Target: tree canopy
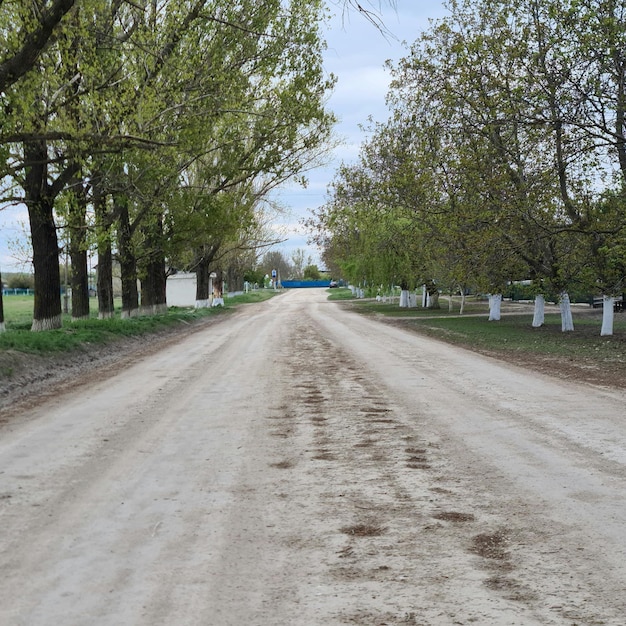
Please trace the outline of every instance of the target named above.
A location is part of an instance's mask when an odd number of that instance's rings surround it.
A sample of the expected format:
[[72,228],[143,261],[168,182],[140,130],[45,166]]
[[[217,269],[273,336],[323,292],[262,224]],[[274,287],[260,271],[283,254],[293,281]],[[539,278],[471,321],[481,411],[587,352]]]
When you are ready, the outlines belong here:
[[346,277],[356,282],[406,284],[435,282],[442,289],[465,290],[469,285],[483,292],[500,293],[510,281],[532,280],[536,291],[554,296],[572,290],[619,295],[624,289],[624,273],[618,257],[624,238],[623,202],[626,179],[626,93],[624,88],[626,17],[622,3],[586,1],[451,0],[447,17],[434,22],[413,44],[408,55],[391,68],[393,77],[388,97],[390,120],[374,125],[356,164],[341,167],[329,189],[329,200],[309,222],[312,238],[323,247],[326,265],[339,265]]
[[24,202],[29,213],[35,275],[34,331],[57,327],[61,324],[58,268],[59,228],[73,260],[73,313],[82,314],[79,295],[87,290],[85,250],[97,249],[101,315],[111,314],[110,267],[116,258],[122,270],[123,311],[127,317],[139,312],[137,277],[141,280],[141,305],[153,310],[165,304],[165,277],[169,267],[197,270],[208,276],[209,265],[238,248],[246,250],[262,231],[263,201],[272,189],[290,179],[300,180],[328,148],[335,117],[324,106],[335,79],[322,69],[323,42],[319,30],[326,13],[321,0],[282,0],[229,2],[225,0],[165,0],[161,2],[104,0],[42,1],[0,4],[0,29],[8,49],[0,64],[0,80],[4,80],[0,113],[0,142],[4,202]]

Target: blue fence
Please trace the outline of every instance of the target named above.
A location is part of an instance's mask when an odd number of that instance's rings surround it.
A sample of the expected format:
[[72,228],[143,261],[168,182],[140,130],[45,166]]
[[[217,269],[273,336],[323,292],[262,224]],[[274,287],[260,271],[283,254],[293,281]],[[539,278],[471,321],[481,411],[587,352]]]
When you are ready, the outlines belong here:
[[3,296],[18,295],[33,295],[34,291],[31,289],[24,289],[16,288],[12,289],[8,288],[4,288],[2,291]]
[[330,284],[330,280],[307,281],[287,280],[281,283],[284,288],[310,288],[315,287],[320,288],[328,288]]

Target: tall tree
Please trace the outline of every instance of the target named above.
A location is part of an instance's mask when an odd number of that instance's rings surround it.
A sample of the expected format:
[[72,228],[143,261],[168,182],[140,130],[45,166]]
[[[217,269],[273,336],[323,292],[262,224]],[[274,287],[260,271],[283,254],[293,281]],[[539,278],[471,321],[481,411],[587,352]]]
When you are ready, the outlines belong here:
[[261,268],[265,275],[272,277],[272,270],[276,271],[278,276],[282,280],[291,274],[291,266],[288,260],[283,253],[277,250],[270,250],[263,257],[261,265]]
[[54,34],[63,18],[75,6],[76,0],[55,0],[48,2],[44,0],[36,0],[29,3],[13,3],[3,2],[0,6],[0,33],[2,33],[2,47],[3,53],[0,59],[0,92],[4,92],[32,69],[37,62],[39,56]]
[[[83,191],[80,202],[72,203],[71,230],[82,237],[86,230],[86,200],[97,205],[97,241],[107,265],[114,251],[109,247],[115,229],[123,283],[123,314],[129,316],[137,312],[137,261],[147,286],[161,280],[169,244],[161,227],[172,224],[168,206],[191,165],[201,161],[210,171],[211,188],[203,191],[210,197],[220,197],[254,184],[257,198],[287,179],[301,175],[326,148],[334,118],[324,108],[324,97],[335,80],[323,73],[318,19],[322,16],[322,3],[302,0],[230,3],[223,0],[167,0],[162,3],[119,3],[106,0],[84,0],[38,59],[37,72],[27,72],[10,94],[4,111],[9,123],[3,125],[0,143],[13,152],[5,172],[20,183],[31,217],[37,292],[34,330],[58,326],[61,318],[53,258],[59,251],[56,236],[58,200],[70,183]],[[192,212],[178,211],[176,230],[185,230],[184,223]],[[238,225],[246,229],[249,202],[244,202]],[[111,272],[103,267],[100,277],[108,291]],[[102,295],[103,314],[110,314],[110,296]],[[86,241],[76,241],[75,254],[84,251]],[[84,268],[82,260],[72,266]]]

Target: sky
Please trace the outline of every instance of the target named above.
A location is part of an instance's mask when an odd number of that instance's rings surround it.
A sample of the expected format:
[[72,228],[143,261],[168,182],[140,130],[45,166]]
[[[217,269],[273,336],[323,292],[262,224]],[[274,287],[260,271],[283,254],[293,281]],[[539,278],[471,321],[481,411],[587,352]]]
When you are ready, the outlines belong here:
[[[340,163],[351,163],[357,158],[360,146],[367,137],[358,125],[365,124],[370,116],[377,122],[383,122],[390,117],[384,101],[391,78],[385,66],[387,60],[397,61],[408,54],[408,47],[429,25],[429,21],[446,15],[443,0],[396,0],[394,9],[387,0],[381,0],[381,19],[391,35],[385,37],[369,22],[354,10],[345,13],[342,9],[343,0],[328,0],[333,16],[331,23],[324,33],[328,46],[324,60],[325,70],[337,76],[338,81],[327,105],[339,119],[335,132],[341,143],[332,153],[324,166],[308,172],[309,183],[306,189],[294,185],[285,187],[276,193],[274,198],[286,211],[275,223],[276,233],[286,240],[272,249],[281,251],[288,260],[296,249],[303,249],[313,262],[322,268],[318,249],[307,244],[307,234],[300,220],[309,216],[311,210],[325,203],[327,187]],[[27,238],[27,216],[23,206],[0,210],[0,272],[30,271],[29,266],[16,259],[16,251],[10,241]],[[378,0],[361,0],[361,5],[367,8],[378,7]]]
[[[421,32],[429,28],[430,20],[443,17],[446,13],[443,0],[396,0],[394,8],[383,0],[380,13],[383,23],[392,36],[385,37],[369,22],[354,10],[346,14],[334,2],[341,4],[341,0],[329,0],[334,17],[324,35],[328,45],[324,61],[325,70],[337,76],[338,81],[327,105],[339,119],[335,132],[342,141],[330,156],[327,164],[307,173],[309,183],[306,189],[295,186],[287,186],[276,194],[279,203],[288,210],[284,218],[276,222],[277,232],[288,240],[272,249],[279,250],[289,259],[295,249],[304,249],[313,262],[322,268],[318,249],[307,244],[307,234],[300,221],[310,215],[310,210],[321,206],[326,200],[327,188],[340,164],[353,162],[357,159],[361,145],[367,137],[359,125],[366,125],[369,117],[375,122],[385,122],[389,116],[385,101],[391,77],[385,65],[386,60],[395,62],[408,55],[408,46],[418,38]],[[378,0],[361,0],[361,6],[379,8]]]

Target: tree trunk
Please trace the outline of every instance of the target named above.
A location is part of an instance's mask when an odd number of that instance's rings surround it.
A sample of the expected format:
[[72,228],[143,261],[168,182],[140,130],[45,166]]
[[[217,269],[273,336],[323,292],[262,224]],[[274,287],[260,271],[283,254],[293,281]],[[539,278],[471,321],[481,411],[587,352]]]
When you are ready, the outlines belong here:
[[466,301],[465,288],[461,288],[460,291],[461,301],[460,306],[459,315],[463,315],[464,311],[465,301]]
[[500,321],[501,317],[501,310],[502,294],[490,294],[489,299],[489,306],[490,310],[489,317],[489,321]]
[[[231,263],[227,271],[227,283],[226,287],[228,292],[236,292],[243,291],[243,284],[242,273],[238,267],[238,264]],[[281,280],[284,278],[279,275],[279,279]]]
[[426,284],[427,296],[427,308],[432,309],[440,309],[439,298],[439,291],[433,279]]
[[402,289],[401,291],[399,305],[400,308],[408,308],[409,306],[409,290],[407,289]]
[[429,300],[429,304],[428,308],[433,309],[440,309],[439,296],[439,292],[436,288],[434,291],[428,293]]
[[601,336],[613,336],[614,316],[614,305],[615,301],[614,297],[605,295],[603,298],[603,317],[601,331]]
[[98,259],[97,284],[98,308],[98,319],[108,319],[114,317],[113,273],[112,269],[113,263],[111,237],[110,219],[106,211],[106,201],[96,176],[93,186],[93,201],[96,224],[96,228]]
[[[196,308],[202,308],[211,306],[212,302],[211,286],[210,281],[210,266],[214,259],[220,247],[220,242],[216,242],[208,246],[199,247],[195,252],[196,256]],[[221,296],[221,286],[220,288],[220,298]]]
[[223,291],[224,285],[223,274],[221,270],[217,270],[215,279],[213,281],[213,295],[212,306],[224,306]]
[[141,298],[140,315],[158,315],[167,312],[167,307],[163,293],[166,283],[165,264],[155,261],[148,264],[146,268],[146,273],[144,277],[141,281]]
[[88,258],[87,252],[86,219],[87,200],[85,190],[81,186],[79,190],[73,194],[68,217],[69,235],[69,252],[71,260],[71,271],[70,275],[72,320],[88,319],[90,314],[89,297]]
[[89,299],[88,268],[87,250],[82,249],[74,249],[70,244],[71,270],[70,275],[72,320],[88,319],[90,314]]
[[209,265],[207,260],[203,257],[196,265],[195,274],[196,272],[196,297],[195,308],[206,308],[210,306],[209,279]]
[[562,292],[560,295],[559,303],[561,315],[562,327],[562,332],[569,332],[574,330],[573,320],[572,316],[570,299],[568,293]]
[[98,295],[98,319],[109,319],[113,317],[114,308],[113,297],[113,252],[111,248],[111,217],[107,214],[106,203],[106,198],[102,190],[99,174],[95,173],[92,188],[94,213],[96,220],[96,236],[98,243],[98,272],[96,288]]
[[130,224],[127,199],[119,197],[116,200],[116,211],[118,215],[119,224],[118,233],[118,243],[122,288],[122,308],[121,317],[125,319],[138,316],[139,310],[139,297],[137,285],[137,267],[135,254],[132,243],[132,230]]
[[154,255],[150,255],[150,258],[143,271],[143,277],[141,281],[141,294],[142,294],[140,311],[142,315],[156,315],[165,313],[167,311],[166,298],[166,280],[165,261],[162,257],[158,258]]
[[542,327],[545,321],[545,299],[542,294],[538,294],[535,298],[534,309],[534,315],[532,323],[532,328],[537,328]]
[[6,330],[5,325],[4,317],[3,298],[2,280],[1,271],[0,274],[0,332],[4,332]]
[[59,251],[57,234],[53,211],[53,201],[47,180],[47,147],[43,140],[24,143],[25,160],[27,164],[24,183],[25,201],[28,209],[33,255],[34,281],[34,303],[33,320],[31,330],[36,331],[55,329],[62,327],[61,287],[59,267]]
[[99,319],[109,319],[114,317],[114,304],[112,266],[112,252],[110,240],[107,242],[102,242],[98,244],[98,261],[97,284],[98,306],[98,315]]
[[[155,315],[167,313],[166,294],[166,270],[165,255],[163,249],[163,226],[161,216],[158,216],[155,222],[150,224],[144,230],[147,255],[143,270],[142,294],[141,309],[142,314]],[[146,288],[144,291],[144,283]]]

